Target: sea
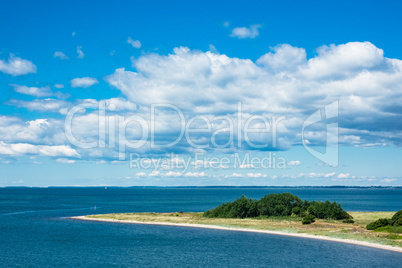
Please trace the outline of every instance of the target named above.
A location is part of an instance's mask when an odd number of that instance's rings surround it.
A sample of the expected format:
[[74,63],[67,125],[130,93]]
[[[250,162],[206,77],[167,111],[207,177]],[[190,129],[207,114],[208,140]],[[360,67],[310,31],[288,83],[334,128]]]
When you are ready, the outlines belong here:
[[0,188],[0,267],[402,267],[402,253],[336,242],[267,234],[171,226],[158,226],[73,220],[68,217],[81,215],[128,212],[202,212],[245,195],[251,198],[260,198],[269,193],[289,192],[307,200],[335,201],[341,203],[343,208],[348,211],[397,211],[402,209],[402,188],[305,188],[197,187],[193,188],[113,187],[69,187],[25,188]]

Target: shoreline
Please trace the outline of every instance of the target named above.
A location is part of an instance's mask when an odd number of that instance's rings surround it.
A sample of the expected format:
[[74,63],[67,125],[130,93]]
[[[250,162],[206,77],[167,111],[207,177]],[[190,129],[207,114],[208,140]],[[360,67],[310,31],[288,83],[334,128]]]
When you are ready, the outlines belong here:
[[85,216],[75,216],[73,217],[69,217],[70,219],[90,221],[110,222],[119,223],[139,224],[148,225],[170,226],[185,227],[212,229],[222,230],[237,231],[246,232],[261,233],[304,238],[337,242],[363,246],[385,250],[397,252],[402,253],[402,248],[387,245],[383,245],[374,243],[356,240],[335,238],[324,236],[314,235],[299,233],[289,233],[276,231],[264,230],[241,228],[236,228],[226,227],[215,225],[194,224],[182,223],[155,222],[145,222],[130,220],[119,220],[111,219],[93,218],[89,218]]

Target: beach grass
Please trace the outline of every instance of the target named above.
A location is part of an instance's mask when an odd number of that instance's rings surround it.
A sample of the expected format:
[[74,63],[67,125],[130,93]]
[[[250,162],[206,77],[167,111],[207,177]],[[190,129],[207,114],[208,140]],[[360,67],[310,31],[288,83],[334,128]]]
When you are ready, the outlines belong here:
[[234,228],[275,231],[285,233],[293,233],[324,236],[341,239],[347,239],[397,247],[402,247],[402,235],[385,231],[370,231],[365,228],[367,224],[380,218],[391,218],[395,212],[348,212],[355,220],[354,224],[342,223],[342,221],[317,219],[315,223],[307,225],[302,225],[300,217],[281,217],[234,219],[230,218],[208,218],[202,217],[203,213],[121,213],[113,214],[91,215],[85,217],[91,219],[122,220],[149,223],[184,224],[196,224]]

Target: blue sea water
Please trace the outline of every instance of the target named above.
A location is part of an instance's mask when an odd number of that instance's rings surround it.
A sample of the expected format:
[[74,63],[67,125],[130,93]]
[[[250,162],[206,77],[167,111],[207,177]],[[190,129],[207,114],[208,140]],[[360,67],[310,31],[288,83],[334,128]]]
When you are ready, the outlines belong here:
[[204,211],[243,195],[254,198],[260,198],[268,193],[289,192],[308,200],[336,201],[342,204],[344,209],[350,211],[396,211],[402,209],[402,189],[360,188],[173,188],[125,188],[110,187],[106,188],[0,188],[0,267],[193,267],[402,267],[402,254],[378,249],[333,242],[265,234],[167,226],[155,226],[71,220],[67,217],[99,213],[126,212],[149,212]]

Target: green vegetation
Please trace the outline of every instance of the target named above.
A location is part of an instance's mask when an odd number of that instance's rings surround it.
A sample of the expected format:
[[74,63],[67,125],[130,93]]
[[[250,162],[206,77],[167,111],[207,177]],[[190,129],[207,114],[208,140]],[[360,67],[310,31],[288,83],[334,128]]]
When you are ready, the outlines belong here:
[[402,219],[402,210],[401,210],[396,213],[394,215],[391,219],[390,221],[390,225],[395,225],[395,224],[398,220]]
[[391,219],[385,218],[381,218],[377,220],[370,223],[366,226],[367,230],[373,230],[383,232],[387,232],[402,233],[402,210],[401,210],[396,213],[395,213]]
[[341,220],[323,219],[315,219],[315,222],[310,224],[302,224],[302,217],[294,215],[288,216],[278,216],[247,218],[212,218],[204,217],[202,213],[193,213],[183,212],[176,216],[176,213],[122,213],[112,214],[92,215],[86,216],[89,218],[100,219],[125,220],[139,222],[155,222],[169,224],[195,224],[247,229],[277,231],[287,233],[299,233],[324,236],[335,238],[356,240],[399,247],[402,247],[402,236],[396,233],[402,233],[402,226],[388,226],[379,228],[374,231],[365,229],[368,223],[380,218],[387,218],[391,219],[395,212],[348,212],[353,218],[356,223],[345,223]]
[[367,225],[367,229],[370,230],[374,230],[381,227],[385,227],[385,226],[389,225],[389,220],[387,219],[379,219]]
[[402,226],[402,218],[397,219],[394,223],[393,226]]
[[352,218],[348,218],[341,221],[344,223],[354,223],[355,222]]
[[341,208],[341,205],[335,202],[332,203],[328,201],[324,202],[318,201],[310,201],[302,200],[297,196],[287,193],[280,193],[278,194],[270,194],[265,196],[259,200],[254,199],[250,199],[244,196],[232,202],[225,203],[213,209],[209,210],[204,213],[204,217],[211,218],[253,218],[258,217],[262,218],[271,217],[280,217],[291,216],[304,217],[311,215],[319,219],[348,220],[351,224],[353,217]]
[[302,219],[302,224],[310,224],[314,222],[315,222],[316,217],[314,215],[310,214],[306,216]]

